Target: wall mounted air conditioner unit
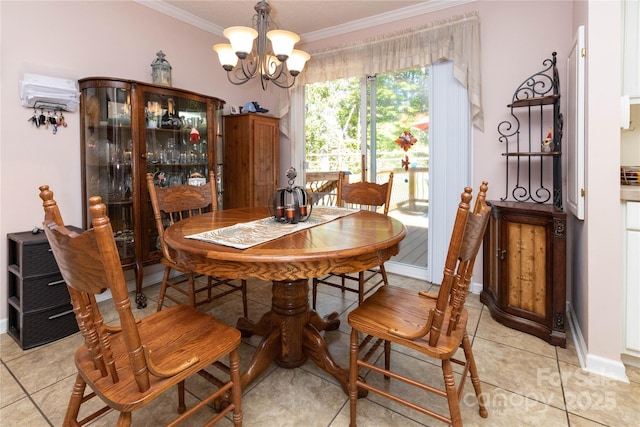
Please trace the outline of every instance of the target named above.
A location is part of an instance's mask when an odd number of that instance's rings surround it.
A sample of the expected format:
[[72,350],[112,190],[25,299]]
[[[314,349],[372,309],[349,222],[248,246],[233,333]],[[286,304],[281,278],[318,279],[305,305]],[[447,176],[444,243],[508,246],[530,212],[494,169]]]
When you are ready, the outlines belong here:
[[77,110],[80,94],[76,81],[72,80],[41,75],[25,73],[22,80],[19,81],[20,91],[20,98],[24,107],[32,107],[38,109],[57,110],[61,110],[73,112]]

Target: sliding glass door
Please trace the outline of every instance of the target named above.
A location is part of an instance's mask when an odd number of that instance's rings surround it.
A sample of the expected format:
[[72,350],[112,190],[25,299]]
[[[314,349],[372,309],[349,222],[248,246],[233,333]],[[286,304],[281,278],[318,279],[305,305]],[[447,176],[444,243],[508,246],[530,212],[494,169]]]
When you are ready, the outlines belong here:
[[352,182],[363,180],[385,182],[392,171],[394,175],[393,188],[389,214],[403,222],[408,230],[407,237],[402,241],[400,253],[387,264],[388,271],[425,279],[428,265],[427,249],[429,218],[429,68],[369,77],[365,79],[348,79],[307,85],[305,92],[305,173],[348,171]]

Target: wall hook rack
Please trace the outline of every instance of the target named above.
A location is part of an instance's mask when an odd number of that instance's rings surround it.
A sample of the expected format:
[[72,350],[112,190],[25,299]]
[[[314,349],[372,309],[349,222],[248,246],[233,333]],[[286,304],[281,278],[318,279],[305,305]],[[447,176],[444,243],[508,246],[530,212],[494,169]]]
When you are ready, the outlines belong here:
[[[33,110],[33,115],[27,119],[37,128],[43,127],[47,130],[51,125],[53,134],[55,135],[60,127],[67,127],[68,125],[63,114],[64,109],[62,105],[52,105],[52,103],[42,103],[42,105],[34,105]],[[40,114],[36,111],[40,109]],[[47,110],[47,115],[45,115],[45,110]]]

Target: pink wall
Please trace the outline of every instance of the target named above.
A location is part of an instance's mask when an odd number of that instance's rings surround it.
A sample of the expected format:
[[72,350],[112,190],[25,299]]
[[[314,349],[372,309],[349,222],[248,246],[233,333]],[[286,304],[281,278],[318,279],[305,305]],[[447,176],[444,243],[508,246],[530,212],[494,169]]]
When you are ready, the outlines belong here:
[[[255,99],[268,108],[275,108],[276,100],[250,84],[238,87],[229,84],[210,47],[221,40],[212,34],[170,18],[132,1],[36,1],[30,2],[0,1],[1,74],[0,79],[0,236],[13,231],[30,229],[41,222],[42,212],[37,193],[37,186],[46,183],[55,191],[67,223],[80,224],[83,202],[80,198],[79,122],[78,113],[65,114],[70,126],[54,135],[42,129],[35,129],[26,121],[31,112],[19,105],[18,80],[24,71],[75,79],[96,75],[121,77],[150,82],[150,63],[161,48],[173,66],[173,82],[175,86],[218,97],[237,105]],[[609,65],[620,58],[605,52],[617,49],[619,41],[609,27],[620,21],[606,8],[609,2],[533,1],[492,1],[480,0],[465,5],[305,45],[307,51],[425,24],[473,11],[479,12],[481,24],[482,89],[485,123],[485,132],[474,129],[473,177],[475,184],[484,178],[491,183],[489,198],[502,198],[504,191],[504,164],[496,126],[509,115],[507,106],[517,85],[541,67],[542,62],[554,51],[558,52],[560,75],[564,80],[566,59],[574,30],[580,23],[594,26],[587,40],[597,48],[596,61],[603,61],[589,71],[594,87],[589,115],[597,118],[589,127],[591,141],[608,141],[607,146],[617,145],[614,136],[616,107],[612,105],[611,92],[620,93],[614,82],[620,71]],[[606,303],[607,313],[620,313],[621,281],[615,258],[619,256],[619,220],[606,215],[606,207],[617,200],[618,186],[610,174],[612,167],[616,174],[619,154],[603,149],[588,153],[593,172],[588,175],[589,197],[586,223],[574,222],[573,244],[576,248],[571,298],[577,304],[580,327],[588,332],[589,351],[611,359],[619,358],[620,338],[609,331],[619,329],[619,324],[597,308]],[[6,317],[6,274],[0,274],[0,326]],[[6,271],[6,244],[0,244],[0,271]],[[595,173],[610,170],[602,180]],[[598,107],[600,95],[607,100]],[[597,36],[603,37],[596,47]]]
[[[81,201],[79,121],[78,113],[64,113],[68,126],[54,135],[49,131],[34,128],[27,120],[33,111],[20,105],[18,82],[24,72],[74,79],[91,76],[109,76],[151,82],[150,65],[159,50],[163,50],[172,66],[173,86],[217,97],[237,105],[255,99],[270,109],[271,104],[254,82],[239,88],[229,84],[211,46],[221,41],[217,36],[171,18],[132,1],[1,1],[0,6],[1,75],[0,182],[0,237],[14,231],[29,230],[42,222],[42,209],[37,187],[48,183],[54,191],[67,223],[81,225],[84,200]],[[0,274],[0,301],[7,301],[6,274]],[[6,243],[0,244],[0,271],[6,271]],[[0,322],[7,317],[6,304],[0,302]]]
[[475,183],[486,180],[490,183],[489,198],[497,199],[505,195],[504,181],[503,144],[498,142],[497,124],[509,118],[509,110],[505,107],[511,100],[516,87],[527,77],[543,68],[542,61],[550,57],[553,51],[557,51],[560,76],[565,76],[565,61],[571,40],[571,31],[570,27],[572,2],[502,1],[480,1],[405,20],[401,25],[393,23],[307,44],[304,49],[311,51],[374,37],[380,34],[396,32],[400,29],[422,26],[474,11],[478,12],[480,18],[481,36],[482,90],[485,124],[484,132],[474,128],[473,136],[474,144],[473,178]]

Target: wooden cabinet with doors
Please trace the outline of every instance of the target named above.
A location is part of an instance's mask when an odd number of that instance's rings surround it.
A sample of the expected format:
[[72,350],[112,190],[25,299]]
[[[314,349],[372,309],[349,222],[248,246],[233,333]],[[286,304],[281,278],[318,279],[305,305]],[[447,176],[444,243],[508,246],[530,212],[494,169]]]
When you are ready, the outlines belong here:
[[485,236],[483,251],[483,289],[480,299],[488,308],[493,318],[507,326],[536,336],[552,344],[564,347],[566,343],[566,262],[565,258],[566,238],[566,214],[554,205],[511,202],[492,202],[492,213]]
[[275,191],[278,187],[279,171],[279,119],[254,113],[241,114],[224,116],[224,150],[223,173],[223,209],[270,205]]
[[217,165],[216,152],[222,145],[222,100],[184,90],[118,78],[90,77],[79,80],[81,95],[81,135],[82,197],[85,208],[83,214],[83,228],[89,228],[88,197],[100,195],[107,208],[107,214],[111,221],[123,267],[136,269],[136,301],[139,308],[146,306],[146,298],[142,292],[143,266],[160,262],[161,256],[159,243],[146,183],[146,173],[153,173],[156,185],[167,186],[185,183],[195,183],[208,175],[208,171]]

